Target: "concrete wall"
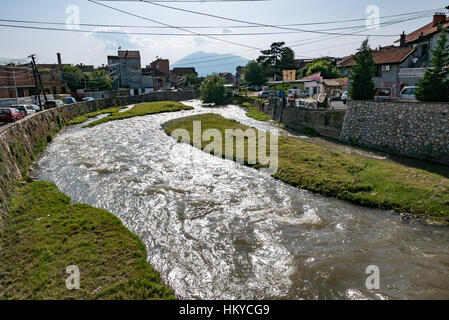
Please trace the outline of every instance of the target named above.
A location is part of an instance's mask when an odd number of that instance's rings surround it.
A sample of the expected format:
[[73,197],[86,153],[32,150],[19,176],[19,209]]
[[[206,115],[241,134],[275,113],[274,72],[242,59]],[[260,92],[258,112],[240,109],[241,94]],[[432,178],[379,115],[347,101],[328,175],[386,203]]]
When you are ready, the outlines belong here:
[[262,104],[255,100],[255,105],[262,111],[271,116],[275,120],[285,123],[289,128],[301,131],[313,129],[318,134],[330,138],[339,139],[345,114],[345,110],[317,110],[315,111],[286,106],[287,107],[282,107],[280,100],[271,98],[270,99],[269,103]]
[[449,165],[449,104],[437,103],[378,102],[366,101],[349,101],[347,110],[341,134],[342,141],[377,150],[410,157],[428,160]]
[[139,103],[141,102],[164,101],[168,100],[175,101],[183,101],[198,98],[198,93],[191,91],[184,91],[182,92],[159,92],[147,94],[139,96],[110,98],[74,104],[48,110],[32,115],[15,123],[0,126],[0,226],[2,221],[2,218],[7,209],[7,204],[9,197],[12,193],[17,182],[22,178],[28,174],[28,167],[40,152],[45,148],[46,144],[52,140],[53,135],[60,131],[66,122],[80,115],[90,112],[114,106],[119,106]]

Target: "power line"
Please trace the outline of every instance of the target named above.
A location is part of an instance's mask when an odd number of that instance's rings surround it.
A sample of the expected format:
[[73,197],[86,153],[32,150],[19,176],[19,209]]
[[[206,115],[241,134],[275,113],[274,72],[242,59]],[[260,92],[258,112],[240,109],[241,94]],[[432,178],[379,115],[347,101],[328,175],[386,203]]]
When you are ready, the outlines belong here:
[[261,50],[262,49],[243,44],[232,41],[227,40],[211,36],[202,35],[202,34],[183,28],[179,28],[172,25],[157,21],[157,20],[152,19],[138,15],[129,12],[116,8],[103,4],[93,0],[88,0],[88,1],[101,6],[132,16],[137,17],[141,19],[147,20],[161,25],[167,26],[187,32],[199,36],[207,37],[207,38],[223,42],[248,48],[253,49]]
[[[108,24],[79,23],[79,24],[63,22],[38,21],[32,20],[4,19],[0,19],[0,21],[14,23],[40,24],[49,25],[79,26],[82,27],[97,27],[120,28],[164,29],[173,29],[173,27],[165,26],[126,25]],[[178,28],[201,29],[209,29],[230,28],[234,29],[245,28],[266,28],[268,27],[257,25],[248,25],[244,26],[240,25],[217,25],[213,26],[175,26]],[[297,26],[303,26],[333,24],[352,22],[365,21],[366,17],[361,19],[357,19],[336,21],[311,23],[283,24],[275,25],[280,27]],[[384,19],[393,17],[415,15],[413,14],[433,13],[434,11],[439,9],[433,10],[426,10],[407,13],[380,17],[380,19]],[[314,31],[320,31],[339,30],[362,27],[364,26],[351,26],[347,27],[343,27],[311,30]],[[105,1],[107,0],[100,0]]]
[[[331,36],[325,35],[327,36],[319,36],[292,42],[286,45],[292,48],[323,41],[331,40],[345,36]],[[202,60],[207,57],[202,57],[204,58],[199,58],[183,59],[183,64],[191,63],[192,64],[202,63],[207,61],[211,61],[228,60],[237,58],[235,57],[227,57],[208,60]],[[383,24],[380,28],[391,25],[399,23],[406,21],[409,21],[422,18],[427,17],[427,13],[426,15],[422,15],[416,16],[406,19],[397,19],[388,21]],[[365,27],[360,30],[354,33],[360,32],[365,30]],[[336,46],[324,48],[322,49],[328,49]],[[253,51],[251,50],[246,50],[241,52]],[[301,44],[292,45],[299,42]],[[316,40],[307,42],[306,41],[310,40]],[[380,36],[379,36],[379,38],[385,38]]]
[[[318,31],[302,29],[272,25],[237,19],[220,16],[191,10],[174,7],[167,5],[145,0],[139,0],[142,2],[148,3],[148,4],[161,7],[184,12],[210,17],[223,20],[247,24],[272,28],[286,30],[294,31],[298,31],[306,33],[315,33],[329,35],[337,35],[360,36],[364,37],[368,36],[392,36],[396,37],[396,35],[381,35],[359,34],[356,35],[352,34],[348,34],[332,32]],[[441,8],[435,9],[440,10]]]

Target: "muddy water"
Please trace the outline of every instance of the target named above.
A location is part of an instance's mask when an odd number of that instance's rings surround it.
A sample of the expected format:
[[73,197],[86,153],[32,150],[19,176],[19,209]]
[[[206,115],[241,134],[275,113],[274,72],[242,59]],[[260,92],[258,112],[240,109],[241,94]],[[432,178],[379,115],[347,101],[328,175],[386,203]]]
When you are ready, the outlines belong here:
[[[214,112],[264,130],[273,130],[270,125],[247,118],[243,110],[233,106],[211,109],[202,107],[192,100],[195,110],[163,114],[112,122],[88,129],[78,126],[67,128],[57,136],[35,165],[35,174],[41,179],[53,182],[76,202],[85,203],[111,211],[121,219],[125,225],[142,239],[148,248],[149,260],[180,298],[197,299],[394,299],[449,298],[449,229],[402,222],[400,217],[390,212],[368,209],[291,187],[257,171],[204,153],[187,145],[177,144],[163,132],[160,125],[171,119],[199,113]],[[375,264],[380,270],[380,290],[367,290],[365,268]]]

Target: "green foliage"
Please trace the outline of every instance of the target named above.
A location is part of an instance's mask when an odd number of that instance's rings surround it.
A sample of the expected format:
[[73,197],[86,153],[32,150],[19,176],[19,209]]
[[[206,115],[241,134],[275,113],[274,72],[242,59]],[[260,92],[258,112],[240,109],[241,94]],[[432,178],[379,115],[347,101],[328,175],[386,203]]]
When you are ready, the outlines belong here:
[[193,73],[187,75],[184,84],[185,87],[190,87],[197,88],[198,84],[199,84],[199,80],[197,74]]
[[368,39],[363,42],[361,47],[358,53],[353,57],[357,63],[357,65],[353,67],[350,73],[351,84],[350,87],[350,92],[349,92],[351,99],[356,100],[369,100],[373,99],[375,94],[374,89],[375,89],[375,85],[372,79],[375,75],[375,66],[371,50],[368,44]]
[[95,70],[92,75],[87,73],[83,73],[78,67],[66,65],[63,69],[62,77],[72,91],[79,89],[93,89],[108,90],[113,88],[112,79],[108,76],[104,70]]
[[250,103],[246,102],[240,105],[248,110],[247,111],[246,116],[259,121],[266,122],[271,120],[271,117],[260,110]]
[[316,59],[310,64],[302,70],[302,75],[303,77],[311,75],[316,73],[321,72],[321,75],[326,79],[330,79],[337,78],[341,77],[341,72],[329,59],[323,58],[319,59]]
[[87,86],[87,82],[88,78],[86,74],[85,74],[78,68],[74,66],[65,65],[63,69],[62,78],[68,85],[71,90],[74,91],[88,87]]
[[271,77],[275,75],[280,79],[282,75],[282,70],[292,70],[296,68],[294,61],[294,52],[291,48],[285,47],[285,42],[276,42],[271,45],[270,50],[261,51],[262,55],[257,59],[257,62],[261,63],[263,67],[265,73],[265,77]]
[[214,103],[217,105],[223,104],[226,100],[227,92],[225,86],[224,86],[226,82],[224,78],[221,77],[217,74],[212,74],[206,78],[203,82],[200,87],[201,99],[206,103]]
[[440,102],[449,102],[449,50],[447,40],[447,32],[443,29],[441,32],[441,37],[436,48],[433,50],[431,62],[432,68],[427,69],[423,79],[420,80],[415,94],[417,99],[421,101]]
[[[159,273],[147,262],[147,251],[140,239],[125,228],[121,221],[110,212],[81,204],[71,204],[71,199],[59,191],[55,185],[47,182],[35,182],[19,186],[9,204],[10,212],[7,216],[5,226],[0,235],[1,250],[0,255],[0,299],[37,300],[57,300],[126,299],[131,300],[140,299],[174,299],[174,292],[161,281]],[[71,265],[77,265],[80,270],[80,289],[71,291],[66,288],[66,268]]]
[[[449,180],[441,175],[395,163],[365,158],[361,156],[349,154],[329,148],[305,142],[299,139],[286,137],[279,137],[279,168],[274,177],[293,186],[367,206],[395,210],[401,212],[409,212],[447,224],[449,219]],[[187,129],[192,137],[193,121],[201,121],[203,131],[213,128],[218,130],[224,135],[226,129],[241,129],[245,132],[249,127],[233,120],[227,119],[215,114],[205,114],[173,120],[165,124],[166,133],[170,135],[173,131],[179,128]],[[203,146],[209,145],[210,141],[202,141]],[[225,141],[223,136],[223,151]]]
[[265,82],[265,73],[263,68],[261,64],[255,61],[252,61],[248,63],[243,72],[245,81],[250,85],[263,85]]

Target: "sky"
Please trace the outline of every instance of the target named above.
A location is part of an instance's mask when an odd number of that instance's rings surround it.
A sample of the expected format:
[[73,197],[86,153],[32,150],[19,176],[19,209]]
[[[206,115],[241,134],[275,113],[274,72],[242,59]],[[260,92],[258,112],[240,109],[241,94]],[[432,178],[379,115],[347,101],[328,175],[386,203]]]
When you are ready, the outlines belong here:
[[[234,28],[243,24],[174,10],[136,1],[107,1],[101,3],[138,15],[170,25],[187,27],[198,26],[211,26],[211,29],[192,29],[198,33],[217,33],[214,37],[242,44],[238,45],[199,36],[147,35],[87,33],[22,29],[0,26],[0,58],[25,58],[35,52],[39,63],[56,63],[56,53],[61,52],[63,63],[103,65],[107,63],[107,55],[117,54],[118,46],[125,50],[141,50],[142,66],[149,64],[157,57],[168,58],[172,64],[187,55],[198,51],[235,54],[250,59],[256,59],[260,52],[256,49],[267,49],[272,42],[284,41],[295,50],[297,58],[308,58],[326,56],[343,57],[354,53],[364,39],[360,36],[344,36],[340,37],[271,28]],[[378,8],[381,17],[424,10],[442,8],[449,5],[449,1],[433,0],[422,1],[414,0],[339,0],[316,0],[312,1],[288,0],[221,2],[209,2],[205,1],[184,3],[166,0],[161,4],[242,20],[271,25],[304,24],[308,25],[290,27],[312,30],[366,25],[364,21],[326,25],[314,25],[309,23],[366,18],[375,11],[367,14],[367,9]],[[128,26],[110,28],[98,27],[81,27],[81,30],[95,30],[129,32],[174,33],[186,33],[177,29],[131,28],[129,26],[161,26],[156,23],[109,9],[85,0],[2,0],[0,19],[23,20],[55,22],[77,22],[72,19],[78,10],[80,24],[100,24]],[[370,34],[370,47],[391,45],[404,30],[407,34],[430,22],[433,15],[429,12],[427,17],[403,22],[376,30],[364,30],[361,34],[365,35]],[[229,34],[243,32],[291,32],[285,34],[271,35],[229,36]],[[0,24],[53,27],[66,29],[65,25],[50,25],[15,23],[0,21]],[[395,17],[382,19],[381,22],[404,18]],[[350,33],[351,29],[340,31]],[[250,49],[244,46],[256,48]]]

